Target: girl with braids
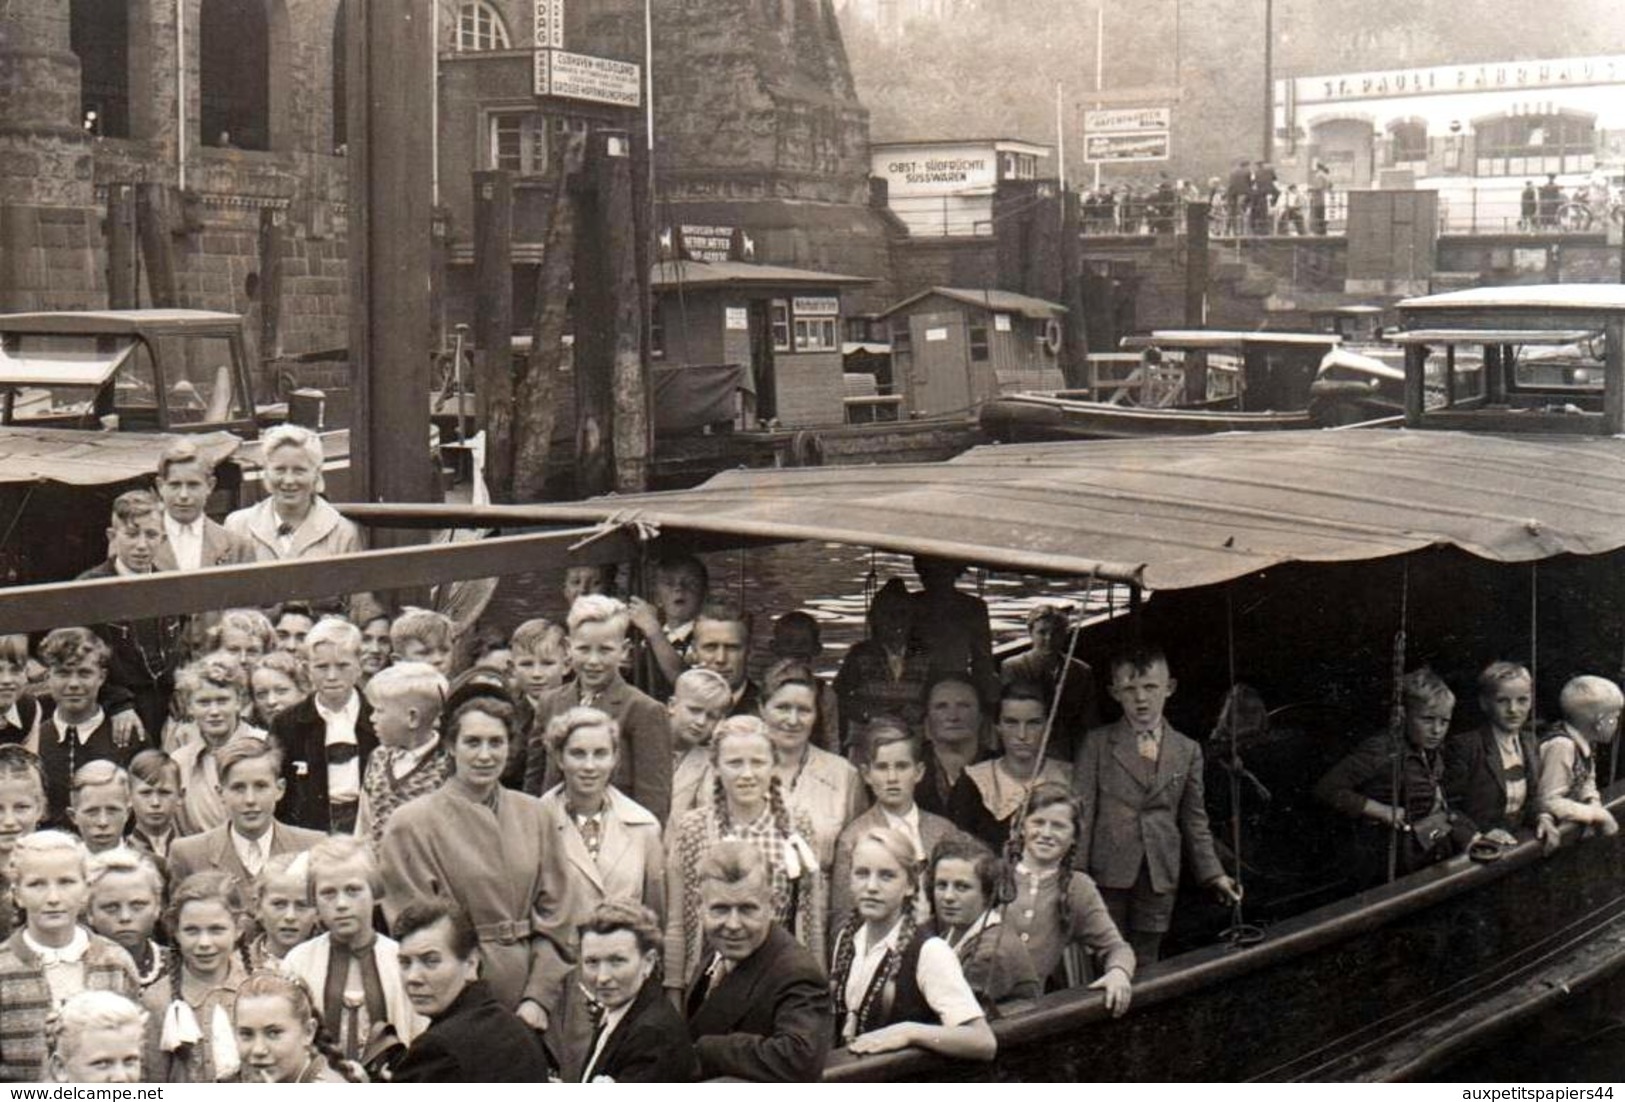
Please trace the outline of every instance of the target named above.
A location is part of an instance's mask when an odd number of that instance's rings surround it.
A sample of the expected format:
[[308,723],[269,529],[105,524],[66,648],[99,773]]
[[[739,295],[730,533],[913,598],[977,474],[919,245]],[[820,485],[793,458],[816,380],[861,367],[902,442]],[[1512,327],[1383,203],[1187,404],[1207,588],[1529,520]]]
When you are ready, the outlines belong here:
[[1042,990],[1028,950],[1018,934],[1003,923],[1003,901],[999,893],[1009,880],[1008,868],[1002,860],[975,839],[960,835],[940,842],[932,852],[927,877],[933,911],[929,931],[942,936],[960,960],[967,981],[983,1007],[992,1008],[1005,1001],[1036,998]]
[[1128,1010],[1136,962],[1134,953],[1114,924],[1091,877],[1074,868],[1081,811],[1079,801],[1062,785],[1043,783],[1033,789],[1026,813],[1011,844],[1011,862],[1014,866],[1015,896],[1006,913],[1006,922],[1027,947],[1037,974],[1052,989],[1075,986],[1098,974],[1088,987],[1105,991],[1105,1007],[1118,1017]]
[[353,1062],[343,1060],[331,1046],[322,1040],[321,1022],[309,990],[303,981],[274,970],[261,970],[249,976],[237,990],[231,1017],[243,1065],[237,1081],[248,1083],[324,1083],[367,1082],[364,1072]]
[[175,944],[165,976],[144,989],[141,999],[149,1014],[144,1062],[147,1079],[158,1082],[227,1082],[240,1070],[240,1057],[228,1009],[237,991],[251,970],[243,937],[249,907],[242,887],[232,876],[213,870],[190,875],[175,888],[165,913],[165,924]]
[[774,747],[761,720],[750,716],[733,716],[718,723],[710,744],[715,780],[710,804],[684,813],[670,832],[667,851],[667,892],[664,985],[682,997],[705,959],[701,910],[699,866],[716,842],[736,839],[754,846],[764,859],[775,903],[774,919],[821,960],[825,951],[823,893],[816,855],[807,841],[814,828],[807,814],[787,807],[780,779],[774,775]]
[[830,985],[838,1043],[861,1055],[916,1047],[958,1059],[992,1060],[997,1044],[983,1011],[966,981],[958,958],[945,941],[927,929],[916,928],[913,905],[920,875],[912,841],[890,827],[868,827],[855,842],[851,870],[852,915],[835,939]]
[[844,758],[811,744],[811,738],[818,725],[818,701],[821,684],[809,665],[791,658],[773,664],[763,677],[760,712],[777,755],[776,775],[781,781],[788,806],[805,812],[811,820],[814,832],[812,838],[823,882],[827,887],[833,866],[837,841],[844,827],[864,811],[868,803],[866,787],[857,769]]

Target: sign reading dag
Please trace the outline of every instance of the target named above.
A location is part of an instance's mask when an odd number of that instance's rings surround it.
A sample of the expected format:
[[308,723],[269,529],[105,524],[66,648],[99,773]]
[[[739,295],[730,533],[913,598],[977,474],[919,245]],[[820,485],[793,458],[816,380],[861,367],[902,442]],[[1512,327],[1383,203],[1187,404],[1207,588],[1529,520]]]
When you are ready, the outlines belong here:
[[563,48],[564,0],[534,0],[534,42],[537,47],[558,49]]
[[534,53],[534,94],[538,96],[555,96],[632,108],[641,106],[641,68],[638,64],[572,53],[559,49],[537,49]]

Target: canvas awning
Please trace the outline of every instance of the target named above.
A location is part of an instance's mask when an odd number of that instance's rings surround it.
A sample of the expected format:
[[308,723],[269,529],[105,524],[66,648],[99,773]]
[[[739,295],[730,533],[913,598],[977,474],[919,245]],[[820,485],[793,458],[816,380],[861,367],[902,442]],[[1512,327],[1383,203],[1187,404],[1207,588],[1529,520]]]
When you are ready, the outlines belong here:
[[115,484],[154,475],[160,458],[171,444],[182,439],[192,442],[210,463],[217,463],[233,455],[243,442],[235,435],[221,431],[188,435],[124,432],[107,432],[19,427],[0,427],[0,483],[51,482],[85,486]]
[[[1402,430],[1308,431],[981,447],[947,463],[732,471],[690,490],[478,511],[480,524],[519,524],[647,521],[673,532],[744,541],[812,539],[955,557],[994,568],[1136,581],[1156,591],[1214,584],[1289,562],[1346,562],[1389,557],[1433,546],[1451,546],[1494,561],[1526,562],[1568,553],[1589,554],[1625,548],[1625,439],[1489,435]],[[382,523],[393,507],[363,506],[356,515]],[[458,513],[427,506],[417,512],[448,522]]]

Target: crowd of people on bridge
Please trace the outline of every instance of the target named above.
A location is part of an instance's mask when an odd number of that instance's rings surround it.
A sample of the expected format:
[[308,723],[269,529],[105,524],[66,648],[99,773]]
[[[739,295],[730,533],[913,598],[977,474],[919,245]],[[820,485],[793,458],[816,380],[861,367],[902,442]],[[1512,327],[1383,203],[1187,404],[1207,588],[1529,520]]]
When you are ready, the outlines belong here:
[[[1118,717],[1105,723],[1094,670],[1070,651],[1068,614],[1048,604],[1033,610],[1028,652],[995,664],[986,604],[958,587],[956,563],[917,558],[918,590],[892,578],[871,599],[867,636],[825,681],[817,620],[786,610],[762,633],[753,614],[711,592],[703,561],[679,554],[658,563],[652,600],[615,596],[614,569],[576,566],[562,580],[570,611],[562,623],[533,618],[471,650],[447,616],[423,609],[387,610],[367,595],[54,630],[0,641],[0,1080],[338,1082],[816,1080],[835,1046],[860,1056],[911,1048],[973,1062],[995,1056],[994,1019],[1015,1002],[1071,986],[1096,989],[1111,1015],[1129,1013],[1137,970],[1158,961],[1184,877],[1232,904],[1242,893],[1208,827],[1202,749],[1163,715],[1176,683],[1163,652],[1143,645],[1113,656],[1100,672]],[[1625,698],[1611,681],[1579,677],[1562,694],[1563,723],[1542,742],[1529,729],[1533,680],[1523,667],[1497,661],[1478,686],[1487,726],[1448,739],[1454,696],[1429,670],[1406,678],[1404,739],[1376,735],[1323,777],[1316,794],[1363,825],[1360,866],[1373,881],[1398,835],[1401,872],[1419,868],[1470,844],[1513,842],[1521,831],[1555,847],[1564,820],[1615,833],[1597,794],[1593,751],[1613,736]],[[184,444],[166,454],[154,485],[113,502],[104,577],[327,554],[360,547],[359,532],[320,497],[321,448],[311,433],[287,427],[266,434],[268,498],[218,525],[202,513],[214,475]]]
[[1173,179],[1161,172],[1154,181],[1127,181],[1086,191],[1081,203],[1083,232],[1097,234],[1169,234],[1186,232],[1185,209],[1191,203],[1207,203],[1209,234],[1223,237],[1328,234],[1329,206],[1334,187],[1330,170],[1323,162],[1313,162],[1307,183],[1281,183],[1272,164],[1241,159],[1226,178],[1215,176],[1206,181]]

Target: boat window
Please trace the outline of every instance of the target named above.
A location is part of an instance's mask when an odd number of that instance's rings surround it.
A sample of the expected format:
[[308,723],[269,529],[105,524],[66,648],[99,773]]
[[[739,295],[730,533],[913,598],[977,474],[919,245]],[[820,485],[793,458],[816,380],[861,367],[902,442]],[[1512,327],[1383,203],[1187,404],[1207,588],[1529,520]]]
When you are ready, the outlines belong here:
[[774,350],[779,351],[789,351],[791,347],[789,307],[788,300],[776,299],[771,302],[771,325]]
[[229,337],[164,338],[159,345],[165,371],[164,384],[170,424],[174,426],[208,425],[246,418],[244,397],[236,385],[237,372],[233,346]]
[[73,427],[92,427],[91,418],[112,412],[111,404],[99,409],[96,401],[106,382],[131,355],[134,338],[87,335],[7,334],[0,338],[0,386],[10,393],[10,422]]
[[1514,384],[1521,388],[1576,390],[1601,393],[1605,376],[1604,341],[1599,337],[1569,344],[1550,346],[1525,346],[1516,350],[1514,365]]
[[115,412],[120,416],[120,429],[153,430],[160,428],[159,405],[154,366],[151,350],[145,342],[138,341],[129,356],[121,364],[115,378],[113,399]]

